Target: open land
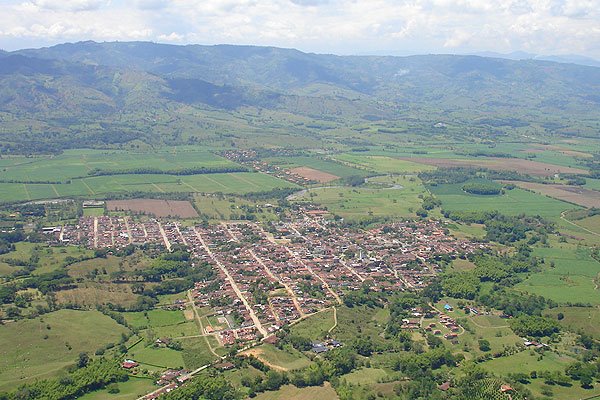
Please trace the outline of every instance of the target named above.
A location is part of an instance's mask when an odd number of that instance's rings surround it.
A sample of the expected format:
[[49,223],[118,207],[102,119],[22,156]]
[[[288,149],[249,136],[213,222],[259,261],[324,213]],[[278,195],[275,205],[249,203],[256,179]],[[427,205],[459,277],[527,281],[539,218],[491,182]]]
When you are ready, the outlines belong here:
[[112,211],[130,211],[147,214],[150,214],[156,217],[170,217],[191,218],[198,217],[198,214],[189,201],[164,200],[148,199],[133,199],[129,200],[112,200],[107,202],[107,210]]

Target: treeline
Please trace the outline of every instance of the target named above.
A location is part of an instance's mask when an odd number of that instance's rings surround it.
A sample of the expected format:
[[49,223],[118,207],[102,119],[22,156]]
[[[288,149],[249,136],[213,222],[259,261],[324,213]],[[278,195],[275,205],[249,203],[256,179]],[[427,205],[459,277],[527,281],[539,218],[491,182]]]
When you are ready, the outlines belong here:
[[0,400],[68,400],[75,399],[87,393],[101,389],[112,383],[121,382],[128,380],[127,372],[122,369],[117,361],[100,358],[96,360],[80,364],[78,369],[73,370],[63,377],[53,379],[41,380],[34,383],[22,385],[13,392],[5,393],[0,393]]
[[476,223],[485,225],[486,233],[486,240],[497,242],[503,244],[510,244],[527,238],[527,233],[533,233],[527,244],[533,244],[539,242],[544,243],[547,239],[548,234],[552,233],[555,229],[553,224],[538,216],[527,216],[523,214],[514,216],[509,216],[502,214],[497,211],[452,211],[442,210],[443,217],[465,223]]
[[505,193],[501,185],[496,184],[493,182],[471,182],[465,183],[462,187],[463,191],[471,194],[484,195],[497,195]]
[[430,171],[425,171],[418,174],[419,178],[426,184],[433,186],[441,184],[457,184],[464,183],[470,180],[481,178],[486,178],[490,180],[510,180],[530,182],[544,183],[544,181],[526,174],[522,174],[516,171],[500,171],[483,168],[459,167],[441,169]]
[[154,174],[177,175],[185,176],[186,175],[211,174],[224,173],[245,172],[249,172],[249,169],[243,166],[235,165],[230,166],[223,166],[205,167],[207,166],[178,169],[165,170],[157,168],[147,167],[113,170],[93,169],[88,172],[88,176],[107,176],[114,175],[137,174]]
[[15,231],[4,232],[0,232],[0,254],[5,254],[15,250],[15,243],[25,240],[25,233],[21,230],[13,230]]

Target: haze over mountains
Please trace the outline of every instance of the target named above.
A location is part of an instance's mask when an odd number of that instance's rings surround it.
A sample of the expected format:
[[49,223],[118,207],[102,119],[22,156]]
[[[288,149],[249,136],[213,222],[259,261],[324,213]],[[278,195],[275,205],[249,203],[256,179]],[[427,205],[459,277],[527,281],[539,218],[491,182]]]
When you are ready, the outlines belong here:
[[[99,43],[88,41],[43,48],[0,53],[0,108],[3,124],[0,135],[6,147],[17,151],[25,145],[52,138],[57,146],[88,145],[99,138],[101,143],[121,142],[162,140],[159,115],[164,113],[184,119],[198,128],[206,112],[218,110],[228,113],[256,113],[263,109],[295,115],[302,119],[327,122],[328,127],[347,127],[360,122],[379,120],[392,121],[413,121],[425,134],[437,120],[456,127],[469,126],[482,134],[502,134],[502,127],[532,127],[533,132],[552,132],[564,134],[597,135],[597,128],[592,121],[600,116],[600,68],[536,60],[514,60],[476,56],[450,55],[431,55],[400,57],[378,56],[343,56],[310,54],[291,49],[229,45],[207,46],[195,45],[179,46],[142,42],[121,42]],[[303,121],[304,126],[295,126],[299,133],[311,131],[310,125]],[[210,130],[230,131],[230,127],[216,123]],[[272,129],[268,124],[255,120],[258,129]]]

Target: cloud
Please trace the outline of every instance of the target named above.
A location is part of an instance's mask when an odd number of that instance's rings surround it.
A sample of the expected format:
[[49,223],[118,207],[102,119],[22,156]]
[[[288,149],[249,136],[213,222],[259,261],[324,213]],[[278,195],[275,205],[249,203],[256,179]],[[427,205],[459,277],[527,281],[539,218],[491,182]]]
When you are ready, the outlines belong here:
[[485,0],[187,0],[5,0],[0,3],[0,47],[16,48],[20,42],[39,46],[62,41],[87,40],[149,40],[179,43],[197,43],[210,44],[223,43],[269,45],[298,48],[307,51],[344,54],[469,52],[487,50],[502,52],[521,50],[541,54],[579,53],[600,59],[600,0],[508,0],[497,2]]
[[33,0],[32,3],[33,5],[42,9],[53,10],[63,10],[75,12],[80,11],[90,11],[99,9],[100,7],[108,5],[110,1],[104,0]]

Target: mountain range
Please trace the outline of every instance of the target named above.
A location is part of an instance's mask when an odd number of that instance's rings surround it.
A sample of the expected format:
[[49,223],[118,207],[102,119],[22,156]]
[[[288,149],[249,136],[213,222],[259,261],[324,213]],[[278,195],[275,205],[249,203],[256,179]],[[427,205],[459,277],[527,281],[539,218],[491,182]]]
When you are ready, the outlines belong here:
[[[274,133],[291,123],[289,130],[299,134],[314,133],[323,127],[340,129],[376,121],[389,128],[410,129],[419,134],[435,132],[434,124],[441,121],[456,128],[455,132],[466,131],[482,135],[514,133],[518,129],[529,129],[529,134],[598,135],[597,121],[600,116],[600,68],[532,59],[511,59],[470,55],[376,56],[342,56],[305,53],[296,50],[269,47],[221,45],[213,46],[192,45],[180,46],[143,42],[86,42],[0,53],[0,150],[20,151],[33,149],[120,144],[135,141],[158,143],[167,140],[174,143],[194,137],[205,138],[218,131],[236,134],[249,129]],[[271,113],[270,120],[258,116],[264,111]],[[206,116],[220,114],[217,119]]]

